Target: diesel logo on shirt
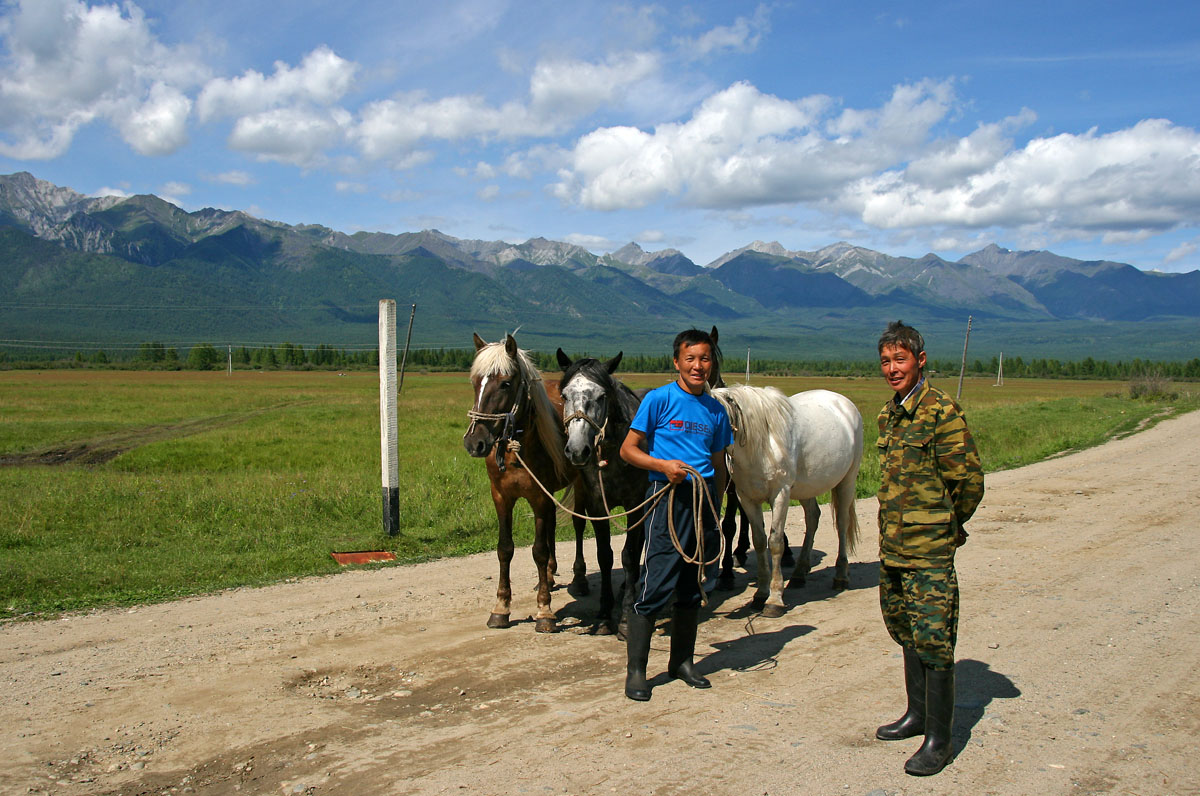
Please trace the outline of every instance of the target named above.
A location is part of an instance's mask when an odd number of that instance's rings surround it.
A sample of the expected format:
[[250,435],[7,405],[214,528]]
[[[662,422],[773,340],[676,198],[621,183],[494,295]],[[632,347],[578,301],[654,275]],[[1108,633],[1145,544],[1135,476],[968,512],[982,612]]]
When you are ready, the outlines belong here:
[[707,424],[681,420],[670,420],[669,425],[676,430],[680,430],[687,434],[700,434],[707,435],[711,434],[711,427]]

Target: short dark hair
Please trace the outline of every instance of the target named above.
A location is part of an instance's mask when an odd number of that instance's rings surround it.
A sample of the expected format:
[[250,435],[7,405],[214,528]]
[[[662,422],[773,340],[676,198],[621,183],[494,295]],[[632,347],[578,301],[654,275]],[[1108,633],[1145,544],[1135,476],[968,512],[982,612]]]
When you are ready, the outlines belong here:
[[914,328],[904,324],[900,319],[889,323],[887,328],[881,335],[878,342],[878,353],[882,353],[884,348],[898,346],[907,349],[914,357],[925,351],[923,336]]
[[673,359],[678,359],[681,349],[685,345],[690,346],[702,343],[709,345],[710,352],[715,358],[718,354],[717,347],[709,333],[695,328],[691,328],[683,331],[676,335],[673,345]]

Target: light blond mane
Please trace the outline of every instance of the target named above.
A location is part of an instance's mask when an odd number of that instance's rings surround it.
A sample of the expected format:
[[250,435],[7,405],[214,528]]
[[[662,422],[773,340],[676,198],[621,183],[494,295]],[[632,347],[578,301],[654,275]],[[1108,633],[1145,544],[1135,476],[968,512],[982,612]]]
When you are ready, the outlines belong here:
[[535,366],[525,350],[518,348],[516,360],[508,354],[504,341],[487,344],[477,351],[471,367],[470,374],[472,379],[494,376],[520,374],[526,385],[533,410],[532,423],[537,436],[550,459],[555,472],[562,481],[569,477],[570,469],[565,456],[565,437],[561,417],[549,397],[539,369]]

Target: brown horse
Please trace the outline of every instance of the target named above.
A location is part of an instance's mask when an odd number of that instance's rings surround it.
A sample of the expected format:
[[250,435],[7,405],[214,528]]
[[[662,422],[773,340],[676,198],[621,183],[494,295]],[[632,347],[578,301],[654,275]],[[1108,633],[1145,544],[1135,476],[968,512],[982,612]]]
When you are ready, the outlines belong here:
[[535,519],[535,536],[532,551],[538,574],[536,631],[553,633],[557,628],[549,594],[553,584],[556,505],[533,477],[553,493],[571,484],[578,476],[565,459],[561,401],[557,381],[544,380],[524,350],[519,349],[511,333],[501,342],[487,343],[476,334],[474,338],[476,353],[470,373],[476,401],[468,414],[471,421],[462,443],[472,457],[485,458],[499,527],[497,549],[500,571],[496,603],[486,625],[499,629],[510,625],[511,598],[510,565],[514,550],[512,531],[513,508],[517,500],[523,497],[531,506]]

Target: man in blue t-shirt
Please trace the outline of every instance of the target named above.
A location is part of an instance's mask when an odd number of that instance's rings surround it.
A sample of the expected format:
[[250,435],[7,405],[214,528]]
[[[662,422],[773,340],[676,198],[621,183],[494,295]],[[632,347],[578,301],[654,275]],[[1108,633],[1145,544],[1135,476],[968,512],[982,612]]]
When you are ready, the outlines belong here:
[[[674,382],[649,392],[641,403],[619,453],[626,462],[649,471],[650,482],[647,497],[662,489],[674,488],[674,495],[660,498],[646,519],[644,558],[628,623],[626,697],[642,702],[651,698],[646,669],[655,615],[675,594],[668,675],[696,688],[708,688],[712,684],[695,669],[693,662],[699,607],[702,601],[699,565],[685,561],[670,537],[669,515],[682,549],[693,559],[698,558],[692,495],[698,486],[686,468],[692,468],[702,479],[717,508],[725,487],[726,474],[724,449],[733,442],[729,419],[722,405],[706,391],[716,349],[709,334],[693,328],[675,336],[673,358],[678,377]],[[704,556],[715,560],[708,568],[707,592],[715,583],[719,545],[717,519],[707,501],[701,494]]]

